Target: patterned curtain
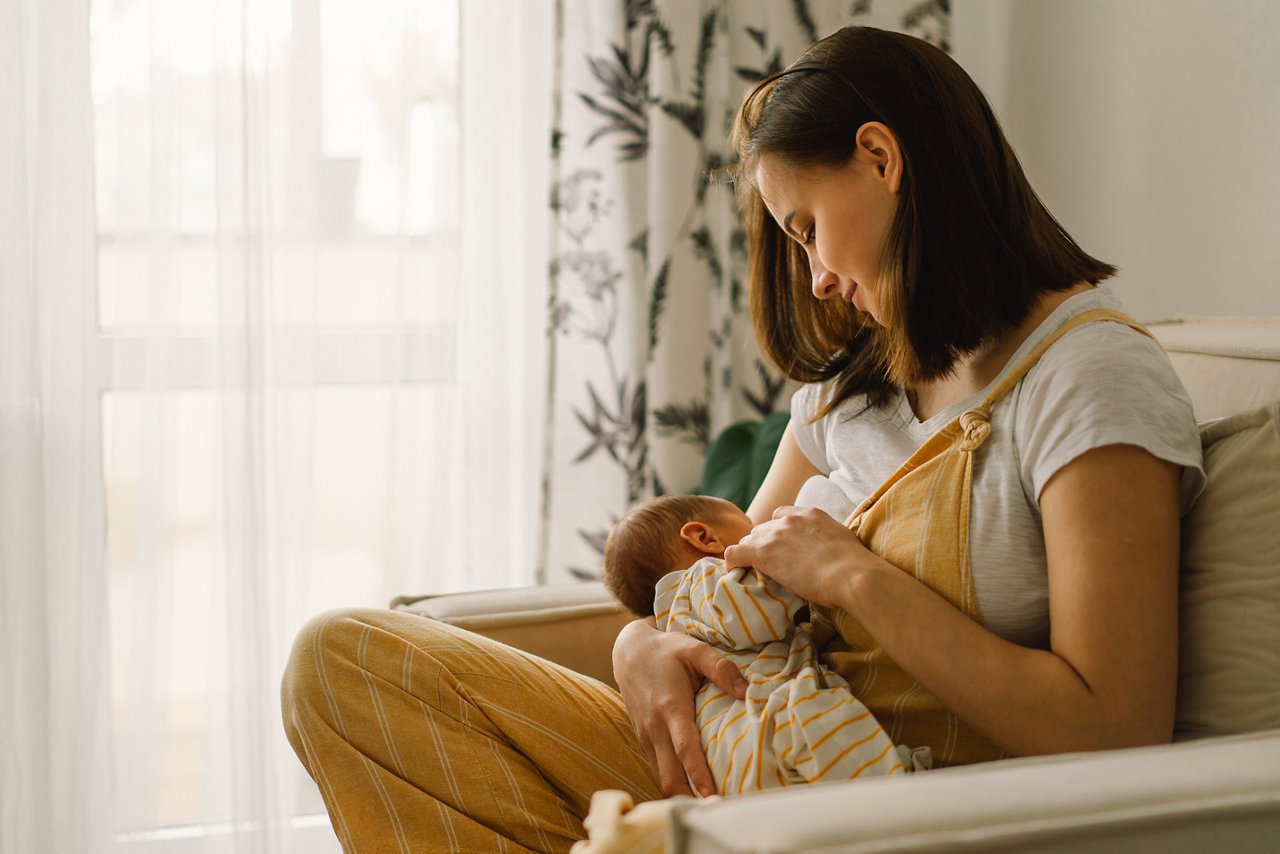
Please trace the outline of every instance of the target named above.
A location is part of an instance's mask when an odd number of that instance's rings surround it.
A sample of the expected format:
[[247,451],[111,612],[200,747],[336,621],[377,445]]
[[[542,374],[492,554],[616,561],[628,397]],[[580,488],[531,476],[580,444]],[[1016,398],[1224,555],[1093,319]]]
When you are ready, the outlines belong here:
[[597,577],[607,529],[632,502],[657,494],[695,490],[709,442],[728,425],[788,407],[790,389],[762,359],[755,346],[746,304],[746,246],[731,187],[716,174],[731,158],[728,139],[736,108],[752,83],[780,69],[818,38],[851,23],[905,31],[947,48],[949,2],[941,0],[558,0],[552,143],[549,420],[546,468],[544,582]]

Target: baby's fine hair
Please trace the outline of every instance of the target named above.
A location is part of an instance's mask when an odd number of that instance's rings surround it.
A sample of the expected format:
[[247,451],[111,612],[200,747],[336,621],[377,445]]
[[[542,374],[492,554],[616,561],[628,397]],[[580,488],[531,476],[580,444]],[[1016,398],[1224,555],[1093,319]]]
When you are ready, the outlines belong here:
[[655,585],[662,576],[681,567],[675,566],[680,554],[679,537],[682,526],[691,521],[706,521],[724,511],[717,499],[695,495],[670,495],[647,500],[629,509],[612,528],[605,544],[603,580],[610,593],[633,613],[642,617],[654,615]]

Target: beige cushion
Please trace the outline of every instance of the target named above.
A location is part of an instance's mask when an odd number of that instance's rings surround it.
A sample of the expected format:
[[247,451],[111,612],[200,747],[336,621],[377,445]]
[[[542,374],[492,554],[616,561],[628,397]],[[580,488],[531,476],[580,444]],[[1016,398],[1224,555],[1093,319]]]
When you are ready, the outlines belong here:
[[1218,418],[1257,407],[1280,397],[1280,318],[1255,317],[1249,318],[1183,316],[1173,320],[1148,323],[1148,327],[1160,342],[1191,397],[1197,418],[1201,421]]
[[1280,727],[1280,400],[1203,426],[1201,430],[1207,486],[1184,523],[1182,548],[1180,669],[1176,725],[1179,738],[1240,733]]

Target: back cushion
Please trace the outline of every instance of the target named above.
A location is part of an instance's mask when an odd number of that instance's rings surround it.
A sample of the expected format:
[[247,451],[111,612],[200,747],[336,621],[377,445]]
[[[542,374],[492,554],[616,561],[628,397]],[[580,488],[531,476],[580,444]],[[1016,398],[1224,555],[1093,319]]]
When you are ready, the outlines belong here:
[[1201,427],[1207,486],[1183,524],[1182,549],[1179,686],[1176,721],[1176,739],[1280,728],[1280,426],[1280,400],[1263,407],[1212,422]]

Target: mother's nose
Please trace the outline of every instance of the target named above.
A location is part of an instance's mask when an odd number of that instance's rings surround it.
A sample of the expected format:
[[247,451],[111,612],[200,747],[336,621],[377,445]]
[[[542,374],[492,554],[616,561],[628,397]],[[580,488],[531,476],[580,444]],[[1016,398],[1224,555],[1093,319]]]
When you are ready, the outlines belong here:
[[839,282],[836,274],[826,269],[815,259],[810,260],[812,279],[812,291],[815,297],[821,300],[839,293]]

